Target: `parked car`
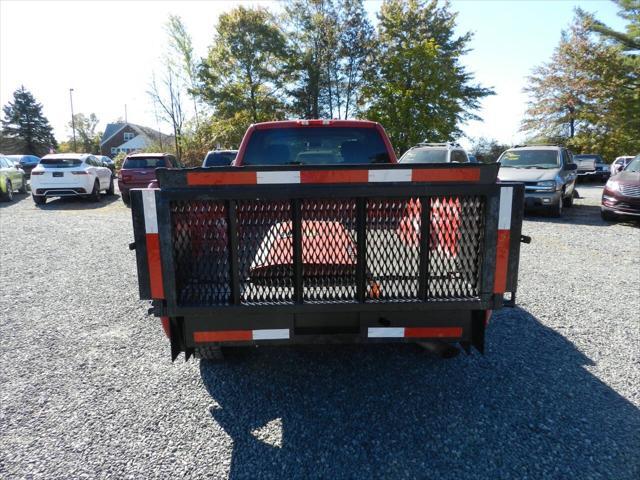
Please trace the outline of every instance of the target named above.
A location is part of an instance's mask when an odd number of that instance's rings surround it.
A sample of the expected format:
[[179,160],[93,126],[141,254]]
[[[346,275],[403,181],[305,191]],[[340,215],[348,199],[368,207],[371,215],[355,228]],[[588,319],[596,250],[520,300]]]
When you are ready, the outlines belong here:
[[237,155],[238,151],[236,150],[213,150],[208,152],[203,161],[202,167],[229,166],[235,159]]
[[612,221],[622,217],[624,217],[640,219],[640,155],[636,155],[623,171],[610,178],[603,190],[601,206],[601,215],[604,220]]
[[453,143],[428,143],[420,143],[412,147],[401,156],[398,163],[469,163],[470,161],[467,154],[460,145]]
[[30,178],[31,172],[40,161],[40,157],[32,155],[7,155],[7,159],[8,158],[19,163],[21,168],[25,171],[26,178]]
[[634,158],[633,156],[620,156],[615,159],[612,163],[610,167],[610,174],[611,176],[615,175],[624,169]]
[[516,181],[525,183],[525,208],[530,209],[544,208],[552,215],[558,217],[562,215],[563,207],[571,207],[573,203],[573,194],[575,187],[577,165],[573,162],[571,153],[565,147],[555,146],[524,146],[507,149],[499,158],[500,168],[498,175],[499,179],[505,181]]
[[578,176],[585,179],[590,179],[603,181],[609,178],[610,174],[610,168],[601,155],[595,154],[580,154],[573,157],[575,162],[578,166]]
[[95,202],[101,199],[100,192],[105,191],[107,195],[114,195],[114,184],[111,172],[96,156],[88,154],[58,153],[45,155],[31,173],[31,191],[34,202],[39,205],[46,203],[47,198],[54,197],[70,197],[77,196],[89,198]]
[[103,165],[111,170],[113,176],[115,176],[115,162],[109,157],[108,156],[96,155],[96,156],[103,164]]
[[124,160],[118,176],[118,186],[120,190],[123,202],[127,205],[130,203],[130,190],[133,188],[147,188],[149,184],[155,180],[155,169],[162,167],[180,167],[174,155],[167,153],[135,153],[127,156]]
[[17,190],[21,193],[27,193],[27,184],[25,172],[20,168],[19,164],[14,163],[14,161],[5,156],[0,156],[0,198],[4,201],[12,201],[14,191]]

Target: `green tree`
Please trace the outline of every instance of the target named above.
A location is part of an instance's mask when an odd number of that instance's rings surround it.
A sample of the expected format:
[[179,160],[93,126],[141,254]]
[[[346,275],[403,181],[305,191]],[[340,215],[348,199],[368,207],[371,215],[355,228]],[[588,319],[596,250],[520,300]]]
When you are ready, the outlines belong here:
[[50,147],[56,149],[57,143],[52,132],[52,128],[42,112],[42,105],[38,103],[30,92],[22,86],[13,93],[13,100],[3,107],[4,117],[2,121],[2,131],[3,143],[13,143],[23,149],[22,153],[40,156],[49,152]]
[[100,154],[100,147],[99,149],[101,133],[95,131],[99,121],[96,115],[92,113],[87,116],[81,113],[79,113],[74,115],[74,121],[68,123],[68,127],[71,129],[75,126],[76,134],[79,140],[79,146],[81,151],[87,153]]
[[239,7],[220,15],[213,43],[209,49],[208,55],[202,62],[199,72],[200,84],[197,91],[202,100],[213,107],[217,119],[221,120],[233,118],[238,114],[253,123],[268,120],[283,118],[285,105],[281,97],[282,65],[285,54],[285,37],[277,25],[273,16],[265,8],[250,9]]
[[594,152],[602,154],[609,161],[618,155],[634,153],[640,149],[640,72],[624,53],[622,47],[593,34],[591,30],[591,18],[578,13],[568,31],[562,33],[561,40],[550,61],[536,68],[528,79],[528,85],[525,89],[530,97],[522,128],[534,137],[564,140],[569,147],[578,152]]
[[169,36],[170,52],[169,56],[170,60],[175,66],[177,71],[181,70],[185,78],[185,82],[188,87],[193,103],[196,127],[199,122],[198,105],[196,91],[198,82],[197,77],[197,63],[194,54],[191,36],[190,36],[180,17],[175,15],[170,15],[169,19],[166,25],[166,29]]
[[376,68],[369,72],[364,93],[367,118],[381,122],[387,130],[397,150],[401,153],[420,140],[439,141],[453,140],[461,134],[460,124],[470,119],[479,119],[474,112],[479,108],[479,100],[494,93],[491,90],[472,83],[474,77],[460,64],[460,57],[468,51],[467,46],[471,38],[470,32],[457,37],[454,31],[456,14],[450,11],[447,3],[440,7],[436,0],[385,0],[378,15],[378,43],[375,49],[376,54],[373,62]]
[[495,163],[501,154],[511,146],[499,143],[496,139],[490,139],[481,137],[477,139],[474,139],[470,151],[480,163]]
[[[625,32],[620,32],[613,29],[596,19],[594,15],[578,9],[578,14],[582,19],[586,21],[587,28],[592,32],[598,33],[604,37],[611,40],[619,45],[625,52],[632,52],[640,50],[640,0],[613,0],[619,7],[619,16],[628,21]],[[633,57],[638,58],[638,54],[632,54]]]

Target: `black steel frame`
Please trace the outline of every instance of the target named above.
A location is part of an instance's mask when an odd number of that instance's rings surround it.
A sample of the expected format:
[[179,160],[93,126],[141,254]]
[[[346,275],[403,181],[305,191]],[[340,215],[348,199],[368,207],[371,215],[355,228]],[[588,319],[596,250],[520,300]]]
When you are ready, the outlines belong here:
[[[480,182],[474,183],[405,183],[249,185],[234,185],[195,187],[186,185],[186,172],[193,171],[209,172],[213,169],[158,170],[161,189],[155,191],[162,265],[165,300],[153,302],[155,316],[170,316],[172,352],[174,359],[181,350],[190,355],[195,347],[191,334],[198,330],[228,330],[266,328],[289,328],[293,334],[289,341],[268,341],[274,343],[354,342],[379,340],[366,338],[366,327],[381,326],[462,326],[464,333],[460,342],[467,350],[470,344],[482,352],[484,345],[485,311],[515,304],[521,229],[523,216],[524,186],[520,183],[494,183],[498,167],[482,164]],[[366,244],[364,232],[366,212],[365,203],[367,198],[413,197],[425,202],[429,196],[462,196],[477,195],[485,197],[484,218],[483,258],[480,273],[480,294],[478,299],[469,301],[425,300],[429,248],[425,248],[429,238],[429,209],[423,208],[418,290],[420,301],[392,302],[365,301],[366,295]],[[182,307],[177,304],[172,238],[170,203],[177,200],[213,200],[226,202],[228,216],[232,304],[212,307]],[[238,256],[235,207],[238,200],[255,199],[290,200],[292,212],[294,267],[294,301],[290,304],[264,305],[240,305]],[[302,268],[301,200],[315,198],[356,198],[357,258],[357,301],[334,303],[303,303]],[[514,188],[507,284],[510,300],[505,302],[502,295],[493,294],[500,187],[507,185]],[[147,261],[142,198],[140,190],[131,190],[131,201],[140,295],[141,299],[150,299],[149,275]],[[249,170],[292,170],[292,168],[254,167]],[[336,170],[335,167],[306,167],[301,170]],[[325,324],[330,335],[313,327]],[[236,168],[222,167],[214,170],[236,172]],[[407,167],[387,166],[367,166],[371,169]],[[343,332],[335,324],[341,322],[347,327]],[[404,342],[410,339],[393,339]],[[332,319],[328,323],[321,318]]]

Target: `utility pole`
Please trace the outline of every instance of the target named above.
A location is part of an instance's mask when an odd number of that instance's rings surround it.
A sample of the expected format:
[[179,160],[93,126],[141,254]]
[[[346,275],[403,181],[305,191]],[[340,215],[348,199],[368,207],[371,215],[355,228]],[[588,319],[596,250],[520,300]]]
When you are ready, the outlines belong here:
[[72,117],[72,121],[73,141],[73,151],[76,152],[77,150],[76,142],[75,125],[74,113],[73,109],[73,105],[72,92],[75,90],[72,88],[69,89],[70,97],[71,113]]

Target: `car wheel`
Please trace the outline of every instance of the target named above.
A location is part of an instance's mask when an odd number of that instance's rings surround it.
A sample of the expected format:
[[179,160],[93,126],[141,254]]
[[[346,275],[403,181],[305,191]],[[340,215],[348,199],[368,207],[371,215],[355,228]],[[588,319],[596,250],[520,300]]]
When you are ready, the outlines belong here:
[[42,205],[46,203],[47,199],[45,196],[40,196],[32,195],[33,200],[36,205]]
[[5,193],[3,193],[2,198],[3,201],[10,202],[13,200],[13,189],[11,182],[7,180],[5,184]]
[[27,181],[25,176],[23,176],[22,179],[22,183],[21,187],[18,191],[20,192],[18,193],[26,194],[27,192]]
[[111,177],[109,186],[106,192],[107,195],[109,196],[113,196],[115,193],[113,177]]
[[601,210],[601,217],[603,220],[612,222],[617,220],[617,218],[615,214],[614,213],[607,210]]
[[550,215],[554,217],[558,218],[562,216],[563,208],[563,201],[562,196],[560,196],[556,205],[552,206],[549,211]]
[[121,193],[122,199],[124,204],[128,206],[130,203],[130,194],[127,192],[123,192]]
[[94,202],[99,202],[101,198],[100,193],[99,183],[98,180],[96,180],[91,194],[89,198]]
[[571,208],[573,205],[573,193],[567,197],[563,197],[563,207],[567,208]]

